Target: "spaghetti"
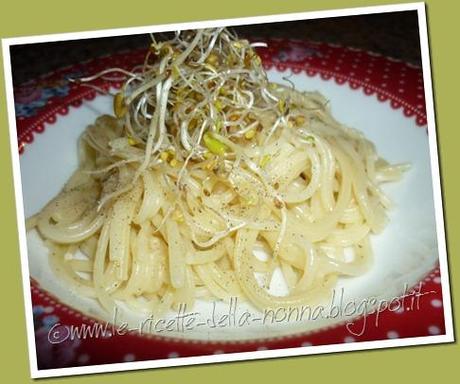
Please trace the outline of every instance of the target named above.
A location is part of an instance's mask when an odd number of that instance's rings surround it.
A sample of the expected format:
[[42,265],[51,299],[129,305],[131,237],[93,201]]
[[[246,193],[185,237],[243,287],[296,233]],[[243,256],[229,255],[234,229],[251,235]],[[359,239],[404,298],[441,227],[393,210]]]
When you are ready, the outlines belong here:
[[[382,231],[387,221],[386,210],[392,205],[379,186],[384,182],[398,180],[407,166],[389,164],[378,156],[375,146],[358,131],[344,126],[333,118],[323,97],[315,92],[305,92],[269,82],[252,44],[235,36],[224,28],[179,32],[172,40],[157,42],[154,37],[142,65],[130,71],[112,67],[91,77],[73,80],[95,88],[94,80],[125,80],[120,92],[114,95],[114,116],[102,115],[82,135],[79,144],[80,165],[63,189],[42,211],[28,220],[28,229],[36,228],[51,250],[50,261],[56,273],[82,295],[95,298],[110,312],[121,302],[137,311],[162,313],[182,302],[192,306],[196,299],[229,299],[234,296],[244,298],[259,309],[310,304],[319,301],[329,293],[341,275],[356,276],[366,272],[371,260],[370,234]],[[275,270],[281,271],[289,291],[286,295],[274,295],[268,291]],[[254,252],[264,250],[264,256]]]

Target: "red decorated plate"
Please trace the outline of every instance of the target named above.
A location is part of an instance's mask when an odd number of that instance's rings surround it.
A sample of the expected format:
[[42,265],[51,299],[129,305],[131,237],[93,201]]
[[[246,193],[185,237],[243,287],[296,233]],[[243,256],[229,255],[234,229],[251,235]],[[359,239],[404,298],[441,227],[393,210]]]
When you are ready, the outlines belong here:
[[[363,131],[376,145],[379,153],[392,163],[410,162],[413,166],[401,182],[386,186],[386,191],[396,204],[390,215],[390,223],[383,233],[372,238],[375,259],[372,269],[363,276],[351,279],[340,279],[333,300],[321,309],[313,308],[309,316],[299,319],[282,317],[257,320],[258,313],[236,300],[226,303],[199,302],[193,312],[204,325],[185,330],[180,326],[181,320],[191,312],[170,314],[169,319],[177,319],[171,329],[141,326],[146,319],[135,313],[121,313],[115,322],[125,322],[130,332],[122,331],[111,325],[115,321],[104,312],[96,301],[80,297],[54,276],[49,267],[46,248],[37,234],[29,232],[27,242],[38,363],[39,369],[204,355],[344,343],[445,334],[438,257],[438,249],[429,142],[427,133],[423,82],[421,69],[404,63],[367,52],[319,43],[285,40],[272,40],[259,51],[271,80],[283,83],[286,76],[301,90],[318,90],[329,99],[333,114],[339,121]],[[114,66],[130,68],[142,61],[144,52],[139,51],[101,58],[61,70],[15,89],[15,101],[25,215],[29,216],[37,212],[58,192],[77,165],[77,139],[82,132],[99,114],[111,112],[111,98],[67,82],[68,77],[78,77]]]

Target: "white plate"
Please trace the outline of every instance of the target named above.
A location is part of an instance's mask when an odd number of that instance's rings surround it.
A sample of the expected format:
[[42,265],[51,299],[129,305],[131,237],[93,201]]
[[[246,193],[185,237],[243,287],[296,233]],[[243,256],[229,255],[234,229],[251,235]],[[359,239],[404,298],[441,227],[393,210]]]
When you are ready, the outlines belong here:
[[[403,116],[402,111],[391,109],[389,105],[345,86],[300,74],[289,77],[299,90],[318,90],[329,99],[333,114],[339,121],[363,131],[376,145],[379,153],[391,163],[410,162],[413,166],[401,182],[385,185],[384,189],[395,203],[395,208],[389,212],[390,223],[382,234],[372,237],[372,245],[375,259],[371,270],[363,276],[352,278],[341,278],[336,289],[337,294],[344,293],[344,303],[351,302],[358,304],[371,297],[390,300],[403,292],[405,285],[411,287],[433,268],[438,258],[428,139],[425,128],[417,127],[413,119]],[[29,145],[20,159],[25,213],[27,217],[37,212],[52,198],[57,194],[77,166],[77,140],[88,124],[92,123],[99,114],[111,113],[112,103],[111,98],[99,95],[94,101],[86,101],[78,108],[71,107],[68,115],[58,117],[53,125],[47,126],[44,133],[36,136],[33,145]],[[185,332],[168,332],[168,336],[196,339],[236,340],[284,336],[321,328],[345,320],[340,317],[313,321],[289,322],[253,321],[243,327],[231,326],[223,328],[201,327]],[[30,274],[45,289],[73,308],[104,321],[113,321],[113,317],[104,312],[96,301],[78,296],[52,274],[48,264],[47,251],[38,235],[32,231],[28,236],[28,250]],[[204,322],[235,309],[237,317],[247,311],[253,319],[262,317],[257,311],[238,302],[237,308],[230,309],[228,304],[220,303],[199,302],[193,309]],[[125,311],[118,313],[117,320],[128,322],[130,328],[136,329],[147,316]],[[274,81],[283,82],[281,73],[269,70],[269,78]],[[325,302],[325,313],[333,305]],[[283,285],[278,280],[278,290]]]

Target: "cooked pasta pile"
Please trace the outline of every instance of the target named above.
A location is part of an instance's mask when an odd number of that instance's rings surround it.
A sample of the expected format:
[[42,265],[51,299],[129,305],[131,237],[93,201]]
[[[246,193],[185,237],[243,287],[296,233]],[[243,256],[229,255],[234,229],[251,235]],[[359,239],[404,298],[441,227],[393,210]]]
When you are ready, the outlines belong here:
[[[114,116],[102,115],[82,135],[79,144],[80,165],[63,189],[42,211],[28,220],[28,229],[36,228],[50,249],[50,258],[54,271],[81,295],[96,298],[109,312],[122,302],[136,311],[161,314],[183,302],[192,307],[195,299],[226,300],[236,296],[249,302],[259,309],[312,304],[328,295],[340,276],[356,276],[365,272],[371,259],[370,234],[381,232],[387,222],[386,211],[391,204],[380,188],[381,183],[399,179],[407,165],[391,165],[379,157],[373,144],[358,131],[344,126],[332,117],[325,99],[317,92],[299,92],[295,88],[269,82],[254,48],[258,44],[239,39],[224,28],[177,32],[169,41],[156,41],[154,35],[143,64],[131,71],[112,67],[93,76],[75,80],[90,87],[96,79],[113,80],[125,75],[125,82],[114,98]],[[281,271],[289,292],[278,296],[268,291],[275,270]],[[265,251],[265,257],[253,253],[257,249]]]

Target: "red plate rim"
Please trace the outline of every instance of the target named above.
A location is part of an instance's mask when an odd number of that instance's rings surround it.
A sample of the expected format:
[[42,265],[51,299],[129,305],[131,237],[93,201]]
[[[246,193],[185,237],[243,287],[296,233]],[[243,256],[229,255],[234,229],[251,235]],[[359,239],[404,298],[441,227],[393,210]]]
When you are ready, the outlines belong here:
[[[376,97],[378,101],[387,103],[393,109],[401,109],[405,117],[414,119],[417,126],[426,127],[426,115],[422,73],[420,68],[369,52],[323,43],[284,39],[271,39],[266,41],[269,48],[258,49],[265,68],[282,72],[289,70],[295,73],[304,73],[310,77],[319,76],[326,81],[332,81],[341,86],[347,85],[354,90],[361,90],[365,95]],[[80,87],[74,84],[68,85],[65,79],[70,76],[94,73],[110,65],[131,68],[143,58],[145,50],[136,50],[102,57],[83,63],[60,69],[38,79],[15,88],[15,94],[18,147],[20,155],[34,140],[34,135],[44,132],[47,124],[53,124],[59,115],[67,115],[71,107],[78,108],[86,100],[93,100],[97,95],[94,90]],[[179,349],[180,353],[173,352],[163,357],[171,357],[233,352],[294,347],[310,345],[334,344],[343,342],[376,340],[395,337],[395,331],[379,332],[375,331],[361,337],[349,337],[345,321],[312,331],[295,333],[291,335],[245,340],[211,340],[185,339],[166,336],[128,334],[135,339],[134,345],[150,340],[164,345],[166,352]],[[445,333],[439,270],[437,265],[421,281],[425,289],[435,293],[431,297],[431,307],[441,308],[435,315],[429,316],[428,323],[437,325],[426,325],[424,334],[420,329],[404,332],[400,337],[412,337]],[[98,323],[97,319],[90,317],[62,302],[52,294],[42,289],[37,281],[30,278],[33,306],[47,307],[54,306],[53,314],[59,309],[60,316],[70,323],[87,322]],[[39,90],[38,99],[30,100],[31,90]],[[385,316],[395,319],[395,315],[387,309]],[[353,320],[357,323],[365,321],[365,316]],[[107,89],[109,85],[100,81],[98,85]],[[122,86],[120,82],[110,84],[116,87]],[[193,346],[188,350],[180,350],[187,346]],[[417,285],[408,292],[416,290]],[[396,73],[400,76],[390,75]],[[373,314],[374,318],[379,314]]]

